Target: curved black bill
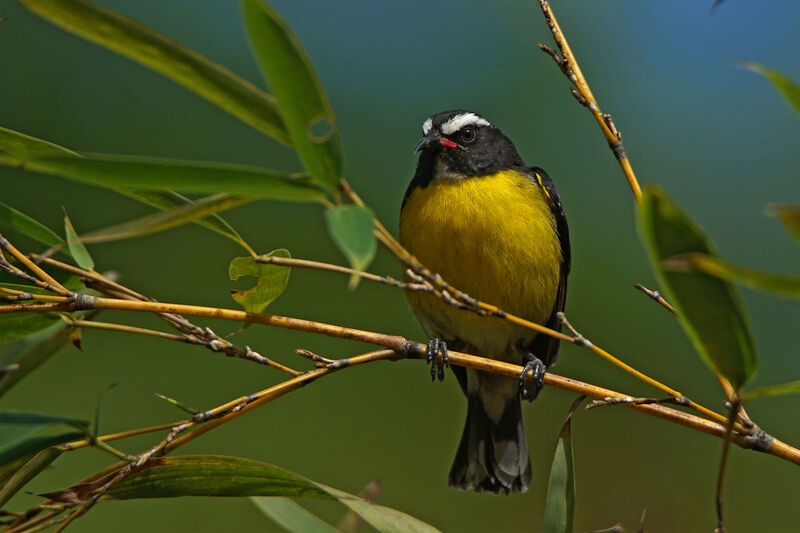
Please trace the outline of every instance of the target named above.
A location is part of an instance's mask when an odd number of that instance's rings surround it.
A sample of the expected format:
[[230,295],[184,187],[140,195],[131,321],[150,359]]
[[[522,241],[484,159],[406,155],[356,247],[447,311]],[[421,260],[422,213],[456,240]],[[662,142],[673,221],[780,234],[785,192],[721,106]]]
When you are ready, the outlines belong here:
[[434,130],[425,135],[416,146],[414,152],[415,154],[421,150],[427,149],[433,146],[439,146],[440,142],[441,136],[439,132]]

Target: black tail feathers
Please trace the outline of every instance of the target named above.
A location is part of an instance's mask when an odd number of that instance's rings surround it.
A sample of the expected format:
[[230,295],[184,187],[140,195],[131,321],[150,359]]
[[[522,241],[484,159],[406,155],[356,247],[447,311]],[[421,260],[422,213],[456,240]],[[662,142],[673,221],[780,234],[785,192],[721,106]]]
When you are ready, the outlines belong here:
[[531,483],[531,468],[521,410],[520,400],[518,396],[509,398],[499,422],[495,423],[491,420],[480,399],[471,395],[468,399],[468,412],[465,426],[456,457],[449,473],[449,486],[465,490],[485,491],[497,493],[525,492]]

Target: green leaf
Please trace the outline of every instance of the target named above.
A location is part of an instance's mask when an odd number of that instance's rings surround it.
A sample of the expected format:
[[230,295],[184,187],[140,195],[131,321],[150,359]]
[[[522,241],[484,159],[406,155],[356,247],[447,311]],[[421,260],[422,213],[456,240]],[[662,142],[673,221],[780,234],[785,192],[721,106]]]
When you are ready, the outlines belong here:
[[[0,314],[0,345],[12,342],[49,327],[61,319],[59,315],[54,313],[27,312],[25,313],[4,313]],[[0,365],[1,368],[8,365]],[[0,384],[2,383],[2,379],[0,379]]]
[[[51,155],[71,155],[76,158],[82,155],[59,146],[18,132],[0,127],[0,149],[22,159]],[[188,199],[172,191],[153,191],[117,186],[108,188],[142,203],[161,209],[168,209],[191,203]],[[195,223],[199,224],[230,238],[243,246],[249,252],[253,251],[232,227],[216,214],[196,220]],[[0,164],[9,164],[11,162],[0,160]],[[15,165],[20,166],[21,162],[14,162]]]
[[139,470],[108,491],[107,497],[111,499],[158,498],[190,496],[280,496],[330,498],[327,493],[305,478],[276,466],[243,458],[220,456],[177,456],[152,459]]
[[800,380],[796,380],[791,382],[759,388],[749,392],[743,396],[743,400],[747,401],[758,398],[764,397],[785,395],[796,394],[800,393]]
[[796,241],[800,242],[800,205],[776,204],[771,204],[766,207],[768,215],[778,217],[786,229]]
[[716,248],[698,226],[670,200],[662,189],[651,185],[645,189],[639,211],[639,231],[650,256],[652,265],[663,291],[674,308],[681,324],[704,361],[716,372],[726,378],[738,389],[754,376],[757,366],[757,359],[750,326],[738,287],[730,282],[701,273],[666,271],[663,264],[664,259],[691,252],[697,252],[719,257]]
[[767,78],[783,97],[796,113],[800,114],[800,87],[789,78],[779,71],[764,66],[756,62],[749,61],[739,63],[742,68],[758,73]]
[[338,533],[338,530],[290,499],[282,497],[251,497],[251,500],[261,512],[287,531],[301,533]]
[[203,217],[254,201],[256,198],[222,193],[185,203],[173,208],[155,213],[130,221],[81,235],[81,241],[85,243],[95,243],[115,241],[142,236],[162,231],[192,222]]
[[18,210],[0,201],[0,224],[14,228],[31,238],[39,242],[48,246],[55,246],[63,244],[63,240],[54,232],[39,222]]
[[35,13],[66,30],[107,48],[162,74],[228,112],[255,128],[286,144],[292,144],[277,110],[274,98],[226,68],[162,35],[132,19],[101,6],[82,0],[22,0],[22,4]]
[[325,192],[303,179],[296,178],[289,174],[257,167],[220,163],[198,162],[153,158],[94,155],[86,155],[81,158],[52,157],[26,160],[21,163],[22,168],[106,187],[129,187],[138,189],[217,193],[221,192],[285,200],[310,201],[326,201]]
[[6,128],[0,127],[0,150],[12,155],[24,158],[32,158],[44,156],[58,155],[80,157],[79,154],[53,143],[46,141],[12,130]]
[[61,455],[62,451],[53,447],[42,450],[29,459],[25,457],[0,467],[0,508],[2,508],[15,494],[53,462],[57,458]]
[[[0,345],[0,369],[7,368],[14,369],[4,372],[0,372],[0,397],[18,382],[43,364],[69,342],[69,334],[70,328],[62,321],[57,319],[57,323],[46,329],[27,336],[11,344]],[[0,331],[6,330],[4,326],[0,326]]]
[[300,41],[288,25],[274,9],[261,0],[242,0],[242,6],[245,23],[251,46],[266,78],[278,101],[278,108],[297,152],[303,163],[313,177],[330,190],[335,190],[338,186],[342,171],[342,148],[335,117],[311,62]]
[[571,444],[571,420],[573,414],[585,397],[579,396],[573,403],[558,438],[550,472],[541,533],[573,533],[573,526],[575,499],[575,484],[572,445]]
[[[12,411],[1,411],[0,416],[0,466],[25,458],[29,458],[49,447],[80,438],[86,435],[87,422],[79,420],[32,413],[28,413]],[[37,433],[50,428],[65,425],[80,430],[55,435],[33,436]]]
[[699,253],[689,253],[667,259],[663,262],[665,269],[676,272],[697,271],[722,279],[730,281],[739,281],[750,288],[760,289],[791,298],[800,299],[800,277],[794,276],[770,273],[736,265],[717,257]]
[[[352,205],[330,208],[325,213],[329,232],[338,247],[348,260],[354,270],[361,271],[365,270],[374,257],[377,249],[377,243],[374,234],[374,219],[370,211],[366,207]],[[350,287],[354,288],[358,280],[358,276],[354,275],[350,281]]]
[[69,250],[73,258],[80,267],[86,270],[93,271],[95,264],[88,251],[80,239],[71,222],[66,210],[64,208],[64,215],[66,238]]
[[403,512],[387,507],[371,503],[361,498],[315,482],[315,484],[360,516],[368,523],[381,533],[435,533],[439,530],[428,524]]
[[[290,267],[260,263],[251,257],[237,257],[230,262],[229,271],[230,280],[236,280],[243,276],[253,276],[258,278],[257,286],[245,291],[231,290],[231,296],[249,313],[261,313],[265,308],[282,294],[287,286],[290,274]],[[277,257],[290,258],[291,256],[287,249],[277,249],[262,257]]]

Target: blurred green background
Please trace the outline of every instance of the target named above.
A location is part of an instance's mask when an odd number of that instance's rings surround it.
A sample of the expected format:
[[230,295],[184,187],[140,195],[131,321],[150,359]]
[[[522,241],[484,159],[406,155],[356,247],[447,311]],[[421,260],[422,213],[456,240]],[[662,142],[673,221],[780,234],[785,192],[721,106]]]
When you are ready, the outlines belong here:
[[[642,370],[707,405],[721,409],[722,396],[715,378],[698,359],[673,317],[631,287],[636,282],[655,285],[634,228],[634,204],[626,182],[591,116],[569,94],[567,81],[535,44],[550,39],[536,2],[296,2],[276,0],[272,3],[294,28],[312,58],[337,114],[345,145],[347,178],[390,229],[396,228],[400,202],[416,163],[412,152],[425,117],[443,109],[463,107],[482,113],[513,139],[527,163],[543,167],[556,179],[569,219],[574,252],[567,315],[587,337]],[[612,113],[641,182],[659,182],[711,235],[726,258],[758,268],[797,273],[800,251],[775,220],[763,216],[764,203],[800,200],[800,121],[764,78],[733,66],[735,60],[754,59],[800,80],[800,5],[789,0],[761,3],[729,0],[710,12],[711,2],[574,1],[553,3],[560,22],[603,109]],[[549,388],[524,412],[536,479],[528,494],[505,497],[459,492],[447,488],[446,477],[463,426],[466,405],[453,378],[433,385],[420,361],[360,366],[320,381],[199,438],[179,452],[239,455],[277,464],[340,489],[356,492],[373,479],[385,483],[378,501],[410,513],[446,531],[538,531],[554,442],[573,395]],[[285,170],[299,169],[293,153],[161,76],[38,19],[9,0],[0,7],[0,105],[0,124],[77,150],[247,163]],[[158,340],[87,331],[82,354],[70,346],[1,399],[0,407],[91,419],[100,391],[120,383],[102,399],[102,433],[178,420],[183,414],[152,395],[158,391],[200,409],[270,386],[283,377],[274,371],[199,349]],[[576,413],[573,428],[577,487],[576,532],[623,524],[632,532],[646,507],[648,532],[711,531],[715,525],[714,490],[721,441],[618,407]],[[195,225],[145,238],[90,247],[99,269],[118,271],[127,285],[162,301],[237,308],[227,290],[248,285],[226,279],[229,261],[243,252],[231,242]],[[286,293],[269,308],[271,312],[424,339],[400,290],[364,283],[350,293],[343,275],[294,270]],[[139,20],[263,85],[243,32],[236,2],[107,0],[102,3]],[[101,504],[73,527],[77,531],[277,531],[246,499],[185,499]],[[730,532],[797,531],[798,467],[773,457],[733,448],[726,485],[726,514]],[[96,229],[147,213],[150,209],[113,193],[49,177],[2,168],[0,199],[60,230],[64,205],[79,231]],[[344,263],[327,234],[319,207],[262,201],[224,215],[259,253],[286,246],[296,257]],[[798,304],[744,290],[761,358],[755,386],[799,378],[800,349],[794,335],[800,323]],[[291,350],[301,346],[335,358],[367,351],[362,345],[254,325],[235,339],[289,365],[306,366]],[[555,372],[638,395],[653,395],[653,391],[582,349],[565,345]],[[790,397],[755,401],[747,409],[765,430],[790,443],[800,444],[800,399]],[[110,463],[108,455],[87,450],[66,455],[25,489],[36,493],[63,487]],[[133,314],[105,312],[101,318],[156,327],[158,320]],[[399,276],[399,265],[382,250],[370,271]],[[308,502],[311,508],[334,523],[343,511],[333,503]],[[119,443],[133,454],[150,446],[156,435]],[[9,506],[26,509],[39,500],[22,493]],[[236,324],[208,322],[218,334],[232,332]],[[37,250],[31,241],[15,239],[24,250]]]

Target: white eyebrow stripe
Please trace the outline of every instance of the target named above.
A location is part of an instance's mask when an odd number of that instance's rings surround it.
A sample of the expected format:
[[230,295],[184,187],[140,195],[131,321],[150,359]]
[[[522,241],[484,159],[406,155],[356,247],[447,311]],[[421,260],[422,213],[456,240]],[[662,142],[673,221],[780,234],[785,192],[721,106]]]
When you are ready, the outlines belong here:
[[444,135],[449,135],[458,131],[467,125],[482,126],[492,126],[489,122],[481,117],[473,113],[463,113],[455,116],[443,124],[440,129]]
[[432,120],[433,119],[429,118],[423,123],[422,127],[423,131],[423,135],[427,135],[430,131],[432,127]]

